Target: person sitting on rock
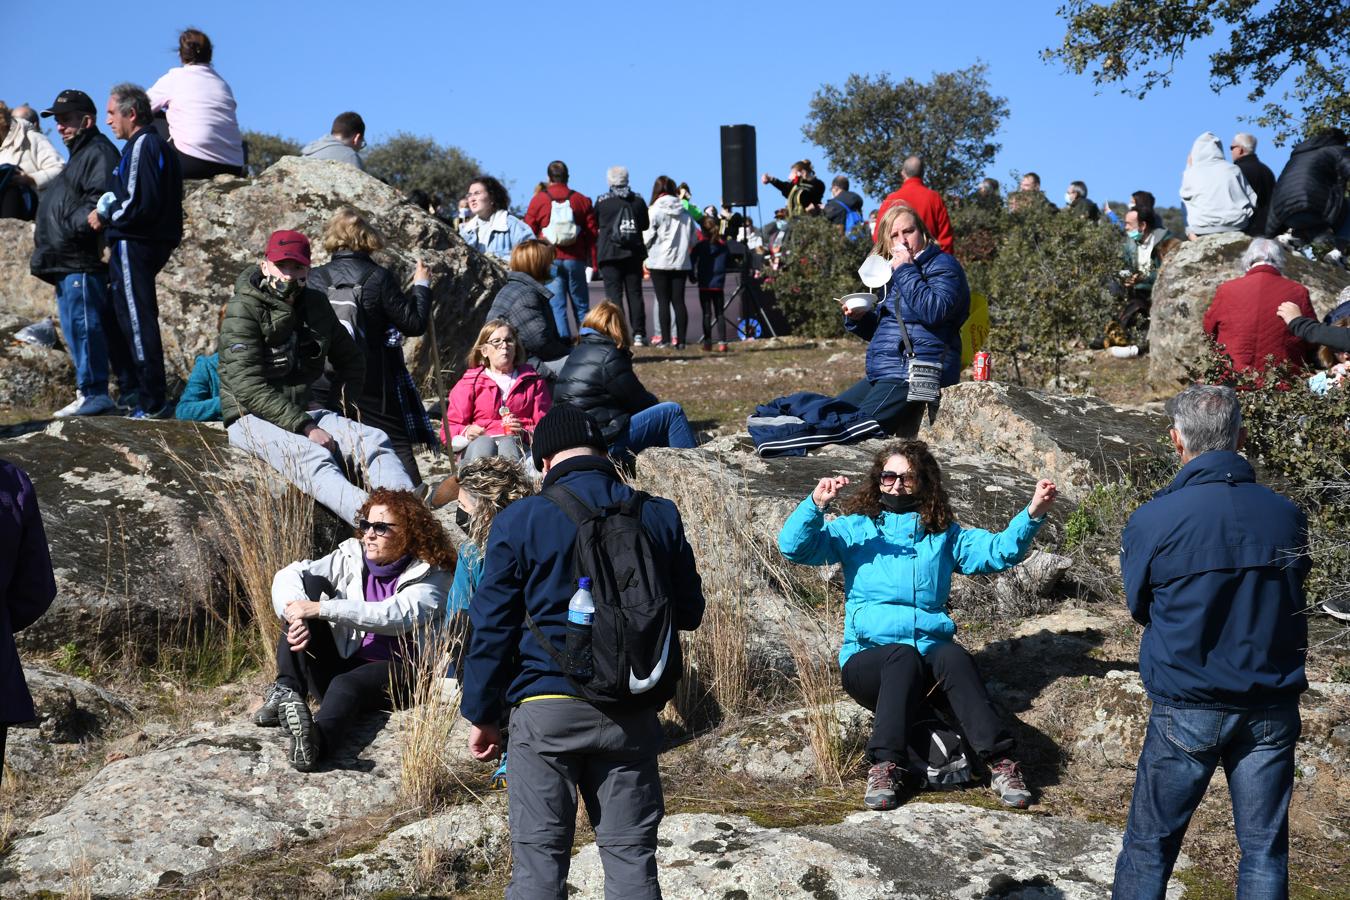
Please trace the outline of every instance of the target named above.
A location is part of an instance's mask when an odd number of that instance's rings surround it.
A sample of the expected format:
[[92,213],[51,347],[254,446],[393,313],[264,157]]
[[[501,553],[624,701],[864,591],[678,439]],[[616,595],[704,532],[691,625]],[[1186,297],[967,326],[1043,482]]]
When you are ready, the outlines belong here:
[[207,179],[221,174],[244,175],[245,147],[237,116],[237,105],[231,88],[212,66],[213,46],[208,36],[196,28],[187,28],[180,33],[178,52],[181,67],[171,68],[147,90],[152,112],[165,116],[168,134],[177,153],[183,179]]
[[1192,240],[1202,235],[1243,231],[1253,216],[1258,202],[1256,193],[1238,167],[1225,159],[1220,138],[1207,130],[1195,140],[1183,175],[1180,194],[1185,209],[1188,235]]
[[1321,345],[1317,350],[1317,358],[1325,370],[1308,378],[1309,388],[1316,394],[1326,394],[1330,388],[1344,385],[1350,372],[1350,316],[1341,316],[1326,324],[1319,322],[1296,303],[1287,301],[1280,304],[1275,312],[1293,335],[1308,343]]
[[525,363],[526,351],[514,327],[506,321],[493,319],[484,325],[467,358],[469,368],[451,390],[446,405],[444,433],[452,447],[463,452],[462,461],[467,462],[486,456],[502,456],[515,460],[524,459],[524,449],[538,422],[552,405],[551,393],[546,382],[535,369]]
[[262,261],[242,271],[222,321],[218,345],[222,416],[230,443],[262,459],[301,490],[351,525],[368,499],[366,491],[347,480],[346,457],[355,457],[358,470],[371,486],[411,491],[414,486],[385,433],[312,403],[310,391],[328,361],[333,365],[331,399],[357,395],[365,381],[365,356],[350,334],[343,328],[324,294],[306,286],[311,261],[309,240],[298,231],[280,230],[271,234]]
[[1278,237],[1288,231],[1298,238],[1309,241],[1315,254],[1338,264],[1345,265],[1345,249],[1350,243],[1350,204],[1346,196],[1350,180],[1350,152],[1345,131],[1339,128],[1319,128],[1292,149],[1289,160],[1278,178],[1271,198],[1265,233],[1267,237]]
[[5,103],[0,102],[0,218],[12,218],[31,221],[35,218],[40,193],[64,168],[65,162],[45,135],[14,115]]
[[196,356],[187,384],[176,405],[175,418],[184,421],[221,421],[220,383],[219,376],[219,353]]
[[519,336],[529,364],[546,378],[553,379],[561,371],[571,347],[559,335],[551,306],[551,293],[546,286],[555,256],[555,249],[545,241],[531,238],[516,245],[510,254],[508,280],[498,291],[487,314],[487,320],[502,320],[513,326]]
[[927,695],[940,687],[973,750],[991,768],[993,791],[1005,805],[1024,809],[1032,799],[1013,754],[1014,740],[995,712],[971,655],[953,640],[956,626],[946,610],[952,573],[985,574],[1009,569],[1023,559],[1058,494],[1054,482],[1039,480],[1029,505],[999,534],[957,524],[938,464],[923,441],[902,441],[888,444],[876,454],[864,484],[843,504],[842,515],[827,522],[826,509],[851,479],[841,476],[823,478],[787,519],[778,536],[779,550],[792,562],[805,565],[842,564],[846,597],[844,637],[840,657],[843,687],[853,699],[876,714],[866,751],[871,762],[864,802],[869,809],[888,810],[898,805],[897,790],[905,787],[909,727]]
[[1124,268],[1121,274],[1125,305],[1121,311],[1108,326],[1105,341],[1093,343],[1095,347],[1127,344],[1132,330],[1146,331],[1148,316],[1151,309],[1151,292],[1162,262],[1181,242],[1162,226],[1150,200],[1140,192],[1135,194],[1135,204],[1125,215],[1126,240],[1124,246]]
[[362,117],[354,111],[346,111],[335,117],[328,135],[311,142],[301,150],[301,156],[312,159],[337,161],[364,171],[364,164],[359,153],[366,145],[365,138],[366,126]]
[[[284,626],[276,651],[278,677],[253,720],[261,727],[282,726],[290,735],[289,761],[299,772],[313,771],[357,714],[405,705],[413,688],[419,653],[431,647],[431,637],[441,627],[455,556],[448,535],[421,501],[409,491],[376,490],[361,507],[357,521],[357,534],[322,559],[297,561],[276,573],[272,588],[273,605]],[[320,706],[312,715],[305,697],[312,694]]]
[[1301,371],[1313,355],[1310,345],[1286,329],[1275,313],[1282,302],[1291,302],[1297,306],[1300,316],[1316,318],[1307,288],[1281,275],[1285,265],[1285,252],[1277,240],[1254,237],[1242,255],[1243,276],[1221,284],[1203,318],[1203,328],[1229,358],[1236,373],[1264,369],[1288,364]]
[[606,300],[590,310],[583,321],[579,342],[572,351],[555,385],[555,402],[571,404],[590,414],[599,424],[613,454],[635,454],[652,447],[691,448],[697,446],[697,438],[681,406],[673,401],[661,402],[643,386],[633,370],[630,333],[619,306]]

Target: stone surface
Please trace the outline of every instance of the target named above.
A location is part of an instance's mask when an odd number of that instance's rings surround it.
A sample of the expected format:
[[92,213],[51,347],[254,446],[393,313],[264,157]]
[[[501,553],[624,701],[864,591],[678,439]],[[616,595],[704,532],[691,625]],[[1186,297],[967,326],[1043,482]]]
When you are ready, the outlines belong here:
[[1089,723],[1080,730],[1081,738],[1073,745],[1076,758],[1089,766],[1135,768],[1147,728],[1150,704],[1137,672],[1112,670],[1102,678],[1094,678],[1090,695],[1093,701]]
[[0,314],[9,314],[27,322],[55,314],[55,296],[53,286],[31,275],[29,269],[33,248],[34,223],[12,219],[0,219]]
[[90,744],[115,737],[129,725],[134,710],[126,700],[84,679],[43,668],[24,668],[24,676],[33,699],[37,717],[36,721],[9,726],[4,763],[8,769],[27,775],[48,776],[64,761],[85,757]]
[[21,320],[15,317],[2,316],[0,320],[0,410],[14,410],[42,416],[65,405],[74,398],[75,388],[74,368],[68,355],[60,343],[53,349],[13,340],[12,334],[32,320]]
[[84,891],[86,896],[130,896],[178,882],[205,869],[232,863],[252,853],[278,850],[292,843],[321,839],[335,827],[394,804],[399,780],[398,715],[386,727],[383,715],[363,719],[349,730],[346,743],[334,749],[332,766],[311,774],[297,773],[286,761],[286,737],[277,729],[260,729],[246,723],[203,725],[168,747],[109,764],[55,812],[28,825],[0,866],[0,896],[21,896],[27,893]]
[[[658,863],[663,893],[671,897],[704,897],[722,900],[821,900],[878,900],[895,897],[910,900],[982,900],[989,897],[1082,900],[1109,897],[1120,833],[1099,825],[948,804],[911,803],[886,813],[857,812],[838,824],[776,830],[761,828],[743,817],[696,814],[669,816],[661,825]],[[582,900],[604,896],[598,849],[591,843],[574,858],[568,882],[569,896]],[[1182,889],[1174,884],[1168,898],[1182,897]]]
[[[1185,242],[1167,258],[1158,275],[1153,291],[1149,333],[1149,379],[1158,389],[1171,389],[1185,382],[1187,365],[1203,351],[1206,342],[1201,322],[1219,284],[1242,275],[1239,259],[1251,240],[1242,234],[1217,234]],[[1350,273],[1330,264],[1310,261],[1295,253],[1288,253],[1285,275],[1308,288],[1313,305],[1320,317],[1334,307],[1337,294],[1350,283]]]
[[[815,755],[810,743],[808,712],[807,708],[799,708],[747,722],[733,733],[707,743],[702,753],[711,761],[723,765],[729,773],[743,774],[757,778],[797,781],[812,779],[815,774]],[[842,700],[833,704],[829,711],[837,723],[844,747],[862,749],[870,733],[873,714],[850,700]]]

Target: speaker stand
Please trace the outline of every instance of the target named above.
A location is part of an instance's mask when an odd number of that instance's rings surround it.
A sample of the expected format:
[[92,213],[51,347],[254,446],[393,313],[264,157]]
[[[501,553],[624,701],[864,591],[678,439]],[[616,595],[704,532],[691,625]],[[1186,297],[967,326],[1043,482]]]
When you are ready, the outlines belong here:
[[[737,299],[741,299],[741,321],[750,319],[752,311],[754,318],[760,325],[762,331],[766,331],[771,337],[779,337],[772,325],[764,314],[762,304],[759,298],[759,288],[754,282],[753,269],[751,265],[751,257],[752,251],[746,242],[740,266],[738,288],[724,304],[722,320],[727,324],[732,326],[732,330],[740,334],[741,330],[726,317],[726,313],[732,308]],[[751,222],[747,206],[741,205],[742,224]]]

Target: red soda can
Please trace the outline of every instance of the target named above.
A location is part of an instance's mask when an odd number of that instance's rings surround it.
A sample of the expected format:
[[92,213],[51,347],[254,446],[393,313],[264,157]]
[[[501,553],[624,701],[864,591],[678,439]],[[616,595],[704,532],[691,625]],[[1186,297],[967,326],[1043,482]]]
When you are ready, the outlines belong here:
[[991,357],[989,351],[977,351],[973,358],[973,380],[982,382],[990,380],[991,364]]

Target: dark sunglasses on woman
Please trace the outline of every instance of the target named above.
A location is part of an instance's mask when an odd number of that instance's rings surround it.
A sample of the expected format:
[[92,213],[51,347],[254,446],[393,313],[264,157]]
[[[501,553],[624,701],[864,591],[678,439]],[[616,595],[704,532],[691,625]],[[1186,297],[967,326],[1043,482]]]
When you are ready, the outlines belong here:
[[378,537],[383,537],[388,535],[391,529],[398,527],[395,524],[387,522],[372,522],[363,518],[357,522],[357,530],[363,534],[372,531]]

